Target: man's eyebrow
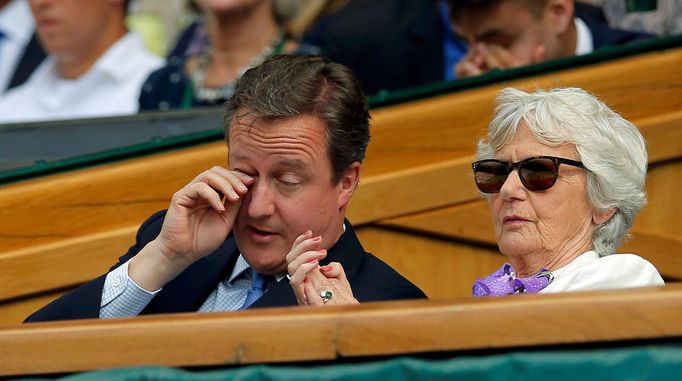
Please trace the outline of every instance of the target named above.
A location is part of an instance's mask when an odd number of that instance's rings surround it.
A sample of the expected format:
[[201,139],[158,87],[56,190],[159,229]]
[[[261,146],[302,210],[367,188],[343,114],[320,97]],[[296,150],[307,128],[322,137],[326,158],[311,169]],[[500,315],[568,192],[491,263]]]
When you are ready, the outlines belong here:
[[287,169],[291,169],[303,171],[308,171],[308,166],[304,161],[296,159],[281,159],[276,162],[276,167],[281,168]]
[[500,29],[490,29],[485,31],[484,31],[477,35],[476,36],[477,41],[484,41],[493,39],[501,37],[508,37],[510,34]]

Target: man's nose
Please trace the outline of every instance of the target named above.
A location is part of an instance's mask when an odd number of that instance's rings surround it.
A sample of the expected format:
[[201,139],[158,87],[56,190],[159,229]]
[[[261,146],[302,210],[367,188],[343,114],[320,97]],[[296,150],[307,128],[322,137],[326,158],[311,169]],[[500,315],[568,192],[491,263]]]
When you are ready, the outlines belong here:
[[267,183],[259,178],[256,178],[254,183],[247,194],[247,198],[246,200],[248,204],[247,209],[249,217],[256,219],[270,216],[274,214],[275,210],[274,196],[273,191]]

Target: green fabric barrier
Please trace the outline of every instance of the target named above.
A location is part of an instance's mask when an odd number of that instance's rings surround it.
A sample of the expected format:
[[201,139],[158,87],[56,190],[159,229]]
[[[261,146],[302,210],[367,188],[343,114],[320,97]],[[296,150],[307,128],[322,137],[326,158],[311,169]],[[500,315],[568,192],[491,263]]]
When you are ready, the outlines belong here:
[[[435,381],[460,380],[495,381],[509,380],[530,381],[534,380],[569,381],[577,380],[624,381],[632,380],[645,381],[675,380],[682,378],[682,346],[660,345],[621,349],[565,350],[522,352],[481,356],[468,356],[442,360],[428,360],[412,358],[398,358],[374,362],[320,366],[282,366],[260,365],[246,366],[224,370],[189,371],[160,367],[142,367],[81,373],[59,378],[64,381],[128,381],[143,380],[194,381],[205,380],[262,381],[267,380],[290,381],[324,380],[328,381],[345,380],[430,380]],[[23,380],[46,380],[44,377]]]

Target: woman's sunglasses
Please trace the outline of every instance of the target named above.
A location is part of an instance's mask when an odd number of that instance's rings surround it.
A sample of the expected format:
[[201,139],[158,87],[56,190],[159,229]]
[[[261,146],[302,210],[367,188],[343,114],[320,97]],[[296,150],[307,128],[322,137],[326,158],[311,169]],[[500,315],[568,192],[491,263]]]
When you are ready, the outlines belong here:
[[489,159],[477,161],[472,164],[476,184],[479,190],[484,193],[498,193],[512,171],[516,169],[522,184],[527,189],[531,191],[543,191],[552,187],[556,182],[558,175],[558,171],[560,164],[565,164],[581,168],[585,168],[583,164],[578,161],[550,156],[539,156],[537,157],[531,157],[521,161],[514,163],[493,159]]

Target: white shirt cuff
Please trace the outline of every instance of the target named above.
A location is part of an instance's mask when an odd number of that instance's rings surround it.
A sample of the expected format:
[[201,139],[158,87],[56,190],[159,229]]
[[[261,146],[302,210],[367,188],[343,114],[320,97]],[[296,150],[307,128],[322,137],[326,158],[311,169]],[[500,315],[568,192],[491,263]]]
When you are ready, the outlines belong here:
[[129,276],[128,271],[129,261],[122,265],[107,274],[103,288],[100,309],[100,318],[111,318],[137,316],[149,303],[153,298],[161,289],[151,292],[146,290],[135,283]]

